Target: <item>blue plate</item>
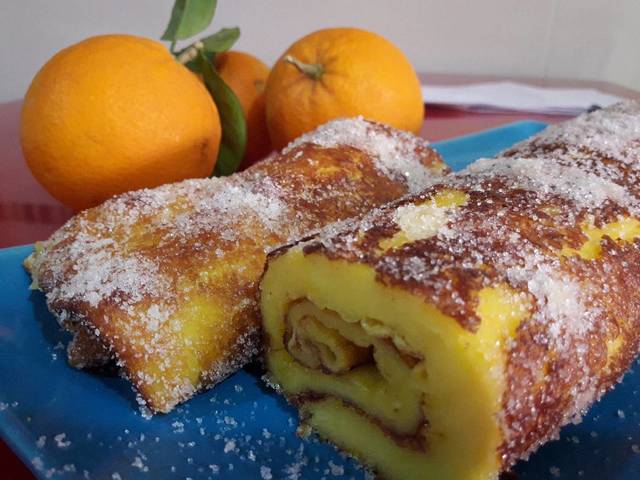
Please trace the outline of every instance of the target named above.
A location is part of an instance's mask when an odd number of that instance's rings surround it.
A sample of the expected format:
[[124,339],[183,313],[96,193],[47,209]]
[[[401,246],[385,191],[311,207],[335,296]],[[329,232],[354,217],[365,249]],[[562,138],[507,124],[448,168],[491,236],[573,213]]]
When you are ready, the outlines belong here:
[[[296,437],[297,414],[279,397],[263,386],[258,368],[250,367],[232,376],[213,390],[198,396],[170,414],[146,420],[138,412],[130,386],[119,377],[74,370],[66,364],[64,346],[68,339],[48,312],[41,293],[28,291],[29,279],[20,264],[33,247],[25,246],[0,250],[0,433],[3,438],[39,478],[176,478],[277,479],[365,478],[365,473],[358,463],[339,454],[333,447],[312,438],[304,441]],[[559,440],[548,444],[526,462],[520,462],[515,470],[518,479],[585,479],[636,480],[640,477],[640,434],[637,393],[640,388],[640,376],[631,370],[623,383],[596,405],[582,423],[565,428]],[[542,123],[521,122],[485,132],[435,144],[450,165],[458,169],[480,156],[490,156],[544,128]]]

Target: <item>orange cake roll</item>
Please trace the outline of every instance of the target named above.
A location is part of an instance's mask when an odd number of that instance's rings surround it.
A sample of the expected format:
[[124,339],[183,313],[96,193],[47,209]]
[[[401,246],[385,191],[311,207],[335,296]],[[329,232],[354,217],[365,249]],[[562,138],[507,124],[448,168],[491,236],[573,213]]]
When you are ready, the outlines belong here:
[[261,305],[269,381],[300,409],[301,421],[390,480],[492,480],[557,434],[563,425],[578,418],[622,376],[640,349],[640,103],[627,102],[554,126],[496,158],[479,160],[460,173],[447,176],[420,192],[377,209],[362,218],[327,228],[312,237],[270,253],[261,285]]
[[139,402],[153,411],[166,412],[198,391],[211,386],[247,363],[257,353],[260,342],[256,290],[268,251],[327,224],[359,214],[425,186],[430,179],[447,171],[445,165],[424,139],[358,118],[332,121],[288,146],[283,152],[231,177],[189,180],[175,184],[123,194],[73,217],[47,241],[37,245],[34,253],[25,262],[33,277],[33,287],[44,291],[48,306],[64,328],[75,334],[67,352],[71,364],[80,368],[115,360],[139,394]]

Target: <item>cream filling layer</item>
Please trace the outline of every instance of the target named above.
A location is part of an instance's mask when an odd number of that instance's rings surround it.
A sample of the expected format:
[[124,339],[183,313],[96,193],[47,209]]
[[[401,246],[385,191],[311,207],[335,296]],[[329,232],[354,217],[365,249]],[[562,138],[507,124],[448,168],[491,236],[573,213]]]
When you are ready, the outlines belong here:
[[421,383],[425,373],[424,366],[418,358],[406,352],[402,354],[397,344],[402,344],[406,349],[406,343],[374,322],[347,323],[336,313],[326,309],[321,309],[308,300],[302,299],[290,305],[287,315],[287,333],[286,350],[290,356],[287,361],[290,393],[296,394],[310,392],[323,395],[331,395],[357,407],[386,426],[392,433],[405,436],[415,436],[424,431],[425,423]]

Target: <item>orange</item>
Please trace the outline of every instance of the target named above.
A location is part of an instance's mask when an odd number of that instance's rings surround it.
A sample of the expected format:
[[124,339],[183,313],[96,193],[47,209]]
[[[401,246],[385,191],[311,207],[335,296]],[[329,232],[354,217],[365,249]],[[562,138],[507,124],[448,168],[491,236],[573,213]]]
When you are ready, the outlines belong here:
[[362,115],[366,118],[382,122],[400,129],[417,132],[422,125],[424,110],[419,80],[411,64],[402,52],[388,40],[374,33],[354,28],[332,28],[314,32],[295,42],[275,64],[268,79],[266,90],[266,106],[267,124],[273,146],[278,150],[295,138],[334,118]]
[[105,35],[90,38],[61,51],[51,58],[35,76],[26,94],[21,117],[21,139],[23,152],[29,167],[37,179],[55,198],[75,209],[82,209],[96,205],[115,194],[144,187],[151,187],[188,178],[209,176],[214,168],[220,143],[221,129],[216,106],[202,83],[185,67],[177,62],[163,45],[155,41],[130,35]]
[[267,78],[269,74],[269,68],[261,61],[252,55],[238,51],[230,51],[216,55],[216,70],[222,78],[237,96],[241,104],[247,123],[247,146],[241,168],[245,168],[268,155],[272,149],[266,125],[265,104],[265,97],[264,92]]

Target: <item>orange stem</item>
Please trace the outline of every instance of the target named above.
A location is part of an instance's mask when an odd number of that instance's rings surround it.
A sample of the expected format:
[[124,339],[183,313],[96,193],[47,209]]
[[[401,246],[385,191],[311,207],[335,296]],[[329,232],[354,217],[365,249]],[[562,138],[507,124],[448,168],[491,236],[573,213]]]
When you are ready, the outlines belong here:
[[301,61],[290,55],[286,55],[284,58],[285,61],[293,65],[302,73],[315,80],[319,80],[325,72],[323,65],[319,64],[313,64],[305,63]]

